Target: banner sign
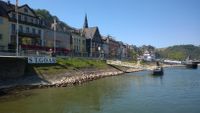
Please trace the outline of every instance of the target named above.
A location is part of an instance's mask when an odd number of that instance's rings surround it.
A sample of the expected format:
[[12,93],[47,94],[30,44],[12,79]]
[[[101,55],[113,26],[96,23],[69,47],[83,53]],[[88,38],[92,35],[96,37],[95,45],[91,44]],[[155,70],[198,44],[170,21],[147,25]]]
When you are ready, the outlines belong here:
[[28,57],[28,63],[31,64],[52,64],[56,63],[56,58],[54,57]]

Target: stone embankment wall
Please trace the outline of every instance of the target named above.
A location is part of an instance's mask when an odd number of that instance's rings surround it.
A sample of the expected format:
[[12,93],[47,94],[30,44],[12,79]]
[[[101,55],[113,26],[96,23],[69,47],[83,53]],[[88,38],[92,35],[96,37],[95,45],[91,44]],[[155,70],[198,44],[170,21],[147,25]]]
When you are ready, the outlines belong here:
[[24,75],[25,70],[26,66],[27,63],[25,58],[8,57],[0,57],[0,79],[7,79],[18,78]]

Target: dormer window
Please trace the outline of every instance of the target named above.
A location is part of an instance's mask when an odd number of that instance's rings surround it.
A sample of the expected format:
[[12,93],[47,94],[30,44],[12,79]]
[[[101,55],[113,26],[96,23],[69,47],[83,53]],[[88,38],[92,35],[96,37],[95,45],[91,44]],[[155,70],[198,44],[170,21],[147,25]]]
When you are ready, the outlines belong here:
[[37,24],[37,20],[36,18],[34,23]]
[[27,13],[28,13],[28,9],[26,8],[24,8],[24,12]]
[[12,13],[12,18],[15,19],[16,19],[16,14]]

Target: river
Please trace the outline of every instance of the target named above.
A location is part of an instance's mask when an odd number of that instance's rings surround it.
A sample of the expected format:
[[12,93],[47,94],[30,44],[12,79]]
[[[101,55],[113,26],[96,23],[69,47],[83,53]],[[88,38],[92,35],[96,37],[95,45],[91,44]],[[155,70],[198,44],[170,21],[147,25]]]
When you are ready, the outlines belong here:
[[0,113],[200,113],[200,70],[199,68],[195,70],[187,69],[183,68],[168,68],[164,69],[164,75],[161,77],[155,77],[148,74],[151,73],[147,71],[132,73],[125,74],[121,76],[117,76],[109,77],[82,84],[82,85],[70,87],[60,88],[34,89],[20,92],[14,95],[8,95],[0,98]]

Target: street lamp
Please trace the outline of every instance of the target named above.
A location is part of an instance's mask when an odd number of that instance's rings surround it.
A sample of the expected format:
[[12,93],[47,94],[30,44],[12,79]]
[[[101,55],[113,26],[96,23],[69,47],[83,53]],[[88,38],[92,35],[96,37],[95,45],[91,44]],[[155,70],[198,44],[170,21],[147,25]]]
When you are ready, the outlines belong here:
[[101,52],[100,54],[101,48],[102,47],[98,46],[99,56],[100,58],[101,56]]
[[19,36],[18,35],[19,31],[18,33],[19,29],[18,18],[18,0],[16,0],[15,13],[16,11],[16,22],[17,20],[16,25],[16,32],[17,30],[16,35],[16,56],[19,56]]
[[90,44],[90,57],[92,57],[92,56],[93,48],[92,50],[93,46],[92,39],[91,37]]

